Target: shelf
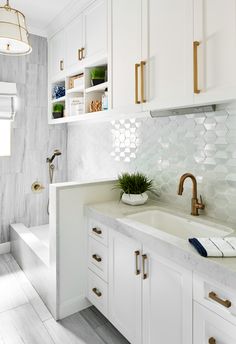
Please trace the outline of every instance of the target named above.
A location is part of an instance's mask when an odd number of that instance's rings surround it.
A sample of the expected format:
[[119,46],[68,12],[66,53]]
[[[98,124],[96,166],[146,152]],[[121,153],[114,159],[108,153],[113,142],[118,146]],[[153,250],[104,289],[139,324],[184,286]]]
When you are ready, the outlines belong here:
[[78,87],[77,87],[70,89],[69,88],[66,92],[67,94],[78,93],[83,93],[84,91],[84,87],[82,86]]
[[65,95],[64,97],[62,97],[55,99],[52,100],[52,104],[60,102],[64,102],[66,99]]
[[104,92],[107,87],[108,89],[108,82],[103,82],[105,83],[102,83],[98,85],[90,87],[85,89],[85,93],[98,92]]

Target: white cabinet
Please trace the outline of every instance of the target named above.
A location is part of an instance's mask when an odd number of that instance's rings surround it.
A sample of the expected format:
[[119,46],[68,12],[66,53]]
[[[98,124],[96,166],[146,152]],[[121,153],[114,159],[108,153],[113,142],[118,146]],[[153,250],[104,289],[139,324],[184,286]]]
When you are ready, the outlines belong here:
[[139,264],[139,259],[138,252],[141,253],[141,248],[139,243],[115,231],[110,231],[109,234],[109,319],[120,332],[132,343],[138,344],[141,343],[141,330],[142,326],[141,317],[141,275],[136,273],[136,264]]
[[108,30],[108,17],[107,4],[107,0],[98,0],[88,7],[83,14],[84,30],[84,49],[82,57],[86,59],[91,61],[101,59],[107,56],[107,44],[108,38],[107,40]]
[[[192,344],[192,275],[191,271],[185,269],[171,262],[165,260],[149,250],[148,248],[144,248],[143,253],[149,252],[144,266],[147,273],[146,279],[143,279],[143,343],[148,344],[162,343],[169,344],[173,343],[178,344]],[[204,344],[199,341],[198,344]]]
[[74,66],[77,67],[81,66],[82,57],[82,53],[81,49],[83,48],[83,16],[81,15],[78,17],[67,26],[65,30],[66,48],[66,67],[69,68]]
[[231,99],[235,99],[236,95],[236,25],[236,0],[194,0],[194,41],[200,42],[197,48],[198,68],[198,88],[200,93],[195,95],[195,103],[212,102],[222,101]]
[[193,59],[192,55],[193,51],[192,47],[193,37],[193,0],[147,0],[142,2],[148,7],[147,12],[149,13],[148,20],[143,23],[143,42],[146,42],[147,48],[143,50],[144,59],[146,62],[147,78],[146,80],[147,88],[146,92],[148,101],[145,106],[146,109],[153,110],[163,108],[189,105],[193,103]]
[[236,344],[236,327],[219,316],[199,304],[195,302],[194,305],[194,344],[203,344],[207,343],[212,344]]
[[50,74],[52,79],[56,78],[60,78],[64,73],[65,67],[65,31],[63,30],[61,31],[51,38],[50,43]]
[[142,50],[141,40],[142,32],[142,0],[112,0],[112,7],[112,78],[113,100],[113,109],[119,112],[123,112],[142,111],[141,96],[141,72]]

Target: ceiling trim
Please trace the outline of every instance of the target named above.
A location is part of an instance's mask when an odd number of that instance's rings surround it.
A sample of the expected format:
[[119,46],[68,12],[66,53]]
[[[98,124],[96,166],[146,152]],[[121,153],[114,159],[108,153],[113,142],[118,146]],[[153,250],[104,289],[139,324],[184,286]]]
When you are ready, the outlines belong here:
[[72,0],[56,17],[45,29],[46,34],[48,38],[50,38],[54,35],[61,30],[77,16],[86,8],[92,3],[96,0],[89,0],[91,1],[85,0]]

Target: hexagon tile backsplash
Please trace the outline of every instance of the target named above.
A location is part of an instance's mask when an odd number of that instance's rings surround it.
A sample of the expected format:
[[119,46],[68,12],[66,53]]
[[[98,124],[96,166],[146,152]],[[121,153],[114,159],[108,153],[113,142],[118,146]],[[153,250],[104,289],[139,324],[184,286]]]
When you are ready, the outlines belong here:
[[190,212],[191,186],[191,181],[186,181],[184,196],[177,196],[177,187],[180,176],[186,172],[191,172],[197,177],[199,194],[201,193],[206,206],[205,213],[214,218],[236,224],[236,105],[225,110],[209,113],[171,117],[162,117],[154,119],[136,120],[126,120],[111,123],[68,127],[68,173],[70,180],[76,180],[106,178],[113,178],[122,171],[142,171],[155,180],[161,200],[173,204],[187,212]]

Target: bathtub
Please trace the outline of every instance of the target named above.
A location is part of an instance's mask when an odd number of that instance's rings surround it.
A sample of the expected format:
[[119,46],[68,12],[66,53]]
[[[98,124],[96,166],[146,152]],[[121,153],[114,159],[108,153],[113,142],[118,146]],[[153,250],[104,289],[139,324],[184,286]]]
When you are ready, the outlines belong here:
[[25,225],[19,223],[17,224],[12,224],[10,228],[11,252],[13,256],[28,278],[52,314],[55,306],[52,305],[51,288],[51,275],[52,271],[50,265],[50,243],[49,236],[50,238],[49,224],[45,225],[27,228]]

